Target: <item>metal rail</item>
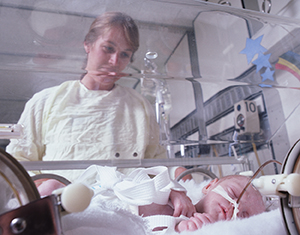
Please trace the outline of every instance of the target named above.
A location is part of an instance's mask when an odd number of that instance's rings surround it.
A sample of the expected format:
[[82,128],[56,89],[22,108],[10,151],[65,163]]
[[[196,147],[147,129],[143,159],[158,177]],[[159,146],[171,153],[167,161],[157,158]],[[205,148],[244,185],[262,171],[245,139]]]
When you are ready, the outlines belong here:
[[142,167],[165,166],[188,166],[207,165],[242,164],[246,163],[246,161],[237,160],[233,157],[203,157],[199,158],[183,158],[161,159],[151,159],[129,160],[91,160],[69,161],[20,161],[20,162],[26,170],[56,170],[85,169],[91,165],[113,166],[121,168]]

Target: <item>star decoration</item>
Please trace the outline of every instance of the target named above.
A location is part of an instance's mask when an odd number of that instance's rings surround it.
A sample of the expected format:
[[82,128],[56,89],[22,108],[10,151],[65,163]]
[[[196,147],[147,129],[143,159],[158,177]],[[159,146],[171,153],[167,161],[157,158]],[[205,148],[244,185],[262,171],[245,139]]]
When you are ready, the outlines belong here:
[[246,47],[239,53],[244,54],[246,54],[248,63],[249,64],[252,60],[255,55],[261,53],[261,54],[267,51],[266,48],[265,48],[262,46],[260,44],[262,40],[263,35],[259,37],[258,38],[253,40],[254,39],[247,38],[246,41]]
[[269,61],[270,56],[272,55],[270,54],[267,55],[259,54],[258,58],[252,62],[255,66],[256,64],[256,72],[258,72],[261,68],[265,67],[269,68],[272,67]]
[[268,79],[272,81],[274,81],[273,75],[274,73],[275,72],[269,69],[271,68],[267,68],[265,72],[265,74],[264,72],[261,76],[263,77],[262,82],[266,81]]

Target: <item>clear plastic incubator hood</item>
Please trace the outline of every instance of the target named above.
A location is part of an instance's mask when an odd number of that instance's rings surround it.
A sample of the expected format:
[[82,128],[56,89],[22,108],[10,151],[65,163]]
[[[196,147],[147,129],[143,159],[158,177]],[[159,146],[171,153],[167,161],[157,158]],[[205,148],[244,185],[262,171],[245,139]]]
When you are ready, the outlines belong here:
[[[268,161],[274,161],[263,169],[261,175],[287,175],[293,173],[300,173],[299,155],[300,151],[299,137],[300,95],[300,20],[270,14],[243,8],[248,1],[232,0],[232,6],[197,0],[74,0],[70,1],[58,0],[0,0],[0,148],[0,184],[6,187],[19,203],[6,208],[6,200],[1,206],[1,214],[38,199],[39,195],[27,171],[54,172],[83,170],[94,164],[126,168],[160,166],[185,166],[189,168],[200,168],[217,177],[248,171],[254,171]],[[56,86],[68,80],[80,80],[85,72],[84,65],[87,60],[83,42],[91,24],[98,15],[113,11],[121,11],[131,16],[138,26],[140,35],[140,46],[133,59],[124,71],[128,76],[121,78],[117,84],[136,90],[149,101],[155,113],[155,119],[159,127],[159,142],[166,150],[168,158],[162,159],[149,159],[137,158],[137,154],[133,154],[133,159],[121,159],[117,153],[107,160],[87,160],[78,158],[73,161],[17,161],[5,151],[11,139],[22,141],[24,125],[18,121],[27,101],[36,93],[46,88]],[[292,231],[300,231],[299,197],[285,195],[286,199],[281,199],[282,212]],[[292,8],[298,0],[285,7]],[[268,184],[274,186],[273,181],[268,179]]]
[[[84,71],[83,67],[86,57],[83,45],[84,36],[95,17],[106,11],[122,11],[133,17],[139,27],[140,35],[140,46],[134,57],[134,61],[124,70],[131,75],[123,78],[117,83],[135,89],[148,99],[156,112],[156,119],[160,127],[160,142],[167,150],[169,158],[160,160],[140,160],[133,162],[114,159],[97,163],[122,167],[162,165],[172,166],[181,165],[222,165],[224,173],[256,168],[263,162],[270,159],[275,159],[282,162],[288,150],[298,138],[299,128],[298,122],[300,97],[300,21],[245,9],[240,7],[223,5],[201,1],[157,1],[151,0],[105,1],[39,1],[3,0],[0,4],[0,68],[1,72],[0,101],[0,121],[3,132],[8,131],[7,124],[16,124],[27,101],[37,92],[45,88],[57,85],[68,80],[79,80]],[[23,165],[28,169],[84,168],[95,162],[79,161],[61,165],[54,162],[27,162]],[[5,135],[0,142],[4,150],[9,141]],[[272,166],[271,173],[278,169]]]

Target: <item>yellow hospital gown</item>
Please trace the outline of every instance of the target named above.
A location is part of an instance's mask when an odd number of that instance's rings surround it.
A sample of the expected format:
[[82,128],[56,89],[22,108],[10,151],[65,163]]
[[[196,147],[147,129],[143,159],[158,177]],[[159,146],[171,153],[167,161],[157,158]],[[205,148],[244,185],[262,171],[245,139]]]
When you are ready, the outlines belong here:
[[[111,91],[95,90],[89,90],[79,81],[67,81],[58,86],[46,89],[34,95],[27,103],[19,121],[24,127],[24,137],[20,140],[12,140],[6,150],[10,153],[18,160],[24,161],[27,160],[31,161],[72,160],[136,159],[151,158],[165,158],[166,154],[165,149],[159,145],[159,131],[158,126],[155,120],[155,114],[149,102],[137,92],[135,90],[117,85]],[[58,173],[72,181],[78,177],[78,173],[70,171],[63,171]]]

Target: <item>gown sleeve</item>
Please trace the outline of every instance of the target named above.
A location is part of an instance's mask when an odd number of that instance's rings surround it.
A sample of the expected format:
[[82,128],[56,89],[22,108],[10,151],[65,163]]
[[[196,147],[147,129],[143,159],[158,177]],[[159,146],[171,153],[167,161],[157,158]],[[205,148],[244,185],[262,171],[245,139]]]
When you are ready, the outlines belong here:
[[23,135],[21,139],[11,139],[10,144],[6,147],[6,151],[9,153],[19,161],[35,161],[42,160],[45,151],[45,147],[43,143],[43,137],[42,128],[45,121],[44,118],[45,103],[51,92],[51,89],[47,89],[35,94],[28,102],[27,102],[19,120],[17,123],[23,125]]

